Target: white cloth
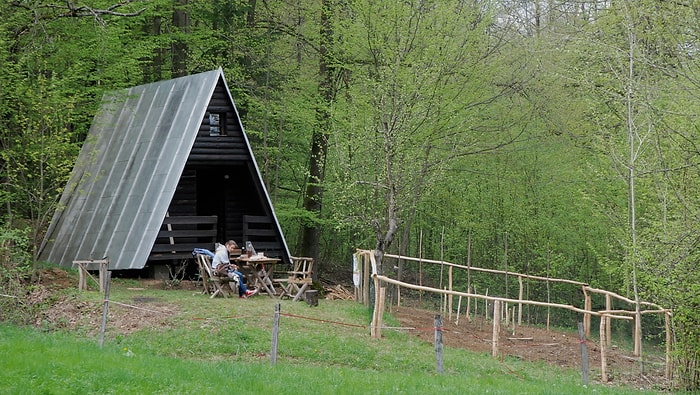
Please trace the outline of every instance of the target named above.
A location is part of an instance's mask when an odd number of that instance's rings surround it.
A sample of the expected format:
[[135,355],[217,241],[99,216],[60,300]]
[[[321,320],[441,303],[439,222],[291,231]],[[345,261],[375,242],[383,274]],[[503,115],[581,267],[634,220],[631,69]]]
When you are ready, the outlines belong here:
[[360,285],[360,270],[358,266],[357,256],[355,253],[353,256],[353,272],[352,276],[354,285],[357,289]]

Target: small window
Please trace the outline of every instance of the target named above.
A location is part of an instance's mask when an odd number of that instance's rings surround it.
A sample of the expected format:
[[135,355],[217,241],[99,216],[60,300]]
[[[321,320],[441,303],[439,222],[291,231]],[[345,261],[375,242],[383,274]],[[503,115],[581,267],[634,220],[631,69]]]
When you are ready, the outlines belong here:
[[209,118],[210,136],[226,136],[225,125],[225,118],[224,114],[220,113],[210,113]]

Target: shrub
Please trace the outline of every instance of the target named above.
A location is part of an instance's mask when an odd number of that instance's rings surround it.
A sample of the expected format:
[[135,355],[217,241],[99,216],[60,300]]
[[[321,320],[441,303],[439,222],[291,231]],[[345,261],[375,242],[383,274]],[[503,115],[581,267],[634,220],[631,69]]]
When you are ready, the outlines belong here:
[[0,321],[9,321],[17,323],[26,323],[27,319],[23,313],[25,310],[22,305],[25,292],[25,280],[31,276],[32,268],[32,260],[29,245],[29,239],[26,234],[25,230],[16,229],[0,228]]

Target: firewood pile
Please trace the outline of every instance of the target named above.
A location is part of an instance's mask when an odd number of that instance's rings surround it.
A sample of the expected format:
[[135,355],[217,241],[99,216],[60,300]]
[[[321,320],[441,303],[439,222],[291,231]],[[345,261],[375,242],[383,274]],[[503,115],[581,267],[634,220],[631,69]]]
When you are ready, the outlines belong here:
[[324,285],[324,295],[325,299],[332,300],[354,300],[354,294],[350,291],[349,291],[341,285],[337,284],[338,285]]

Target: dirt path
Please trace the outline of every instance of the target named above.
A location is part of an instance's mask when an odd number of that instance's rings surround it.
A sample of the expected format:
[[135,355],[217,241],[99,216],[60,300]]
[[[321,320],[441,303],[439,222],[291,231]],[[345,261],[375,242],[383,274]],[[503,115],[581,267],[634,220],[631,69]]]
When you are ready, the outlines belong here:
[[[499,338],[499,348],[502,361],[506,356],[527,361],[541,361],[561,367],[581,369],[581,343],[576,333],[567,333],[522,325],[514,329],[502,327]],[[640,365],[634,357],[614,345],[607,355],[609,381],[633,385],[637,388],[658,389],[668,387],[664,375],[662,360],[652,360],[647,362],[644,375],[640,375]],[[480,317],[473,317],[469,320],[462,316],[458,325],[444,321],[443,343],[447,346],[491,354],[493,329],[492,322]],[[411,333],[428,342],[434,342],[434,326],[435,312],[408,307],[392,307],[391,312],[399,321],[403,327],[414,328]],[[600,349],[597,342],[588,339],[586,343],[589,357],[590,381],[600,381]]]

